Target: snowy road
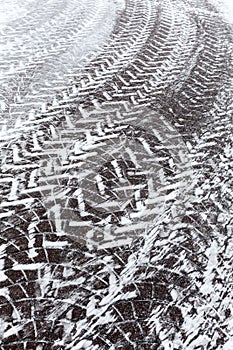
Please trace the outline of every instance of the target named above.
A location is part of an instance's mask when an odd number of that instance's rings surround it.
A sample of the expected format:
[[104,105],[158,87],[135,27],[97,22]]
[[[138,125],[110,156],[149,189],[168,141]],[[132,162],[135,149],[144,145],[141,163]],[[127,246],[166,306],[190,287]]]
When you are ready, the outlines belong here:
[[0,14],[0,28],[1,32],[0,43],[1,52],[0,63],[0,104],[2,108],[1,119],[5,118],[11,125],[19,117],[24,118],[31,109],[40,109],[43,103],[47,104],[55,95],[70,84],[71,76],[76,73],[100,52],[102,46],[109,38],[116,19],[116,13],[123,5],[111,3],[107,0],[97,1],[69,1],[53,0],[40,2],[36,1],[24,1],[20,6],[15,6],[15,2],[6,0]]
[[233,106],[232,27],[207,0],[106,0],[22,0],[19,5],[14,0],[4,0],[0,12],[0,289],[0,350],[232,350],[233,232],[233,139]]

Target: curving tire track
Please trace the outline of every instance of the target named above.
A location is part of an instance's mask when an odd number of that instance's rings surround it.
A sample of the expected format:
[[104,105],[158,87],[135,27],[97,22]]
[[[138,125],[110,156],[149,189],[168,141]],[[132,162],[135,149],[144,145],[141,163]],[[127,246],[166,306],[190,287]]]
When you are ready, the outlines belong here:
[[[34,2],[34,9],[23,19],[3,28],[3,46],[9,39],[17,53],[11,61],[17,60],[21,49],[15,38],[32,25],[36,28],[42,24],[41,16],[46,12],[48,29],[52,26],[51,13],[57,14],[57,23],[48,34],[43,26],[38,42],[28,43],[30,36],[26,36],[22,67],[8,76],[5,60],[1,61],[3,86],[20,88],[18,93],[12,92],[10,98],[3,94],[3,117],[16,120],[15,126],[2,122],[1,141],[0,199],[1,263],[0,285],[1,349],[119,349],[123,350],[162,349],[230,349],[231,340],[232,256],[232,69],[231,62],[232,48],[231,29],[208,2],[184,1],[127,1],[124,10],[120,3],[112,5],[112,16],[119,9],[117,21],[110,35],[112,20],[102,26],[101,38],[95,42],[101,46],[99,55],[92,59],[92,50],[84,52],[85,65],[75,40],[88,37],[96,28],[111,7],[108,3],[87,1],[79,5],[85,9],[86,17],[67,13],[77,2],[51,1],[44,8],[40,2]],[[51,78],[47,87],[45,73],[53,67],[54,57],[63,53],[68,46],[77,60],[63,65],[69,54],[62,56],[58,67],[65,72],[57,79]],[[28,83],[20,86],[18,73],[27,71],[27,58],[39,43],[45,50],[32,64],[32,72]],[[51,43],[57,33],[66,39],[62,45],[54,48]],[[67,21],[64,32],[59,32],[59,24],[63,14]],[[22,99],[15,104],[11,101],[19,95]],[[31,96],[34,86],[39,90]],[[73,29],[74,22],[81,26]],[[34,113],[26,114],[33,107]]]
[[[3,117],[10,113],[14,120],[25,115],[31,109],[49,99],[49,95],[54,92],[59,85],[64,87],[65,83],[65,73],[83,66],[85,60],[87,64],[86,56],[93,56],[97,54],[102,42],[106,39],[111,30],[113,23],[112,17],[114,18],[117,7],[110,7],[107,1],[103,2],[99,4],[93,1],[79,3],[79,7],[74,0],[67,3],[52,1],[49,7],[41,5],[41,9],[47,9],[45,15],[39,11],[38,18],[44,18],[43,25],[37,22],[37,17],[32,19],[30,13],[24,20],[24,24],[21,30],[18,26],[9,36],[3,34],[3,48],[6,52],[2,56],[1,72],[2,90],[6,105],[3,111]],[[83,41],[90,36],[92,36],[92,45],[84,45]],[[71,59],[69,64],[69,56],[79,57],[74,63]],[[107,14],[109,15],[109,20],[103,21]],[[94,34],[97,27],[100,34]],[[46,82],[43,80],[46,75]],[[53,81],[52,86],[49,81]],[[14,54],[10,54],[13,50]],[[27,33],[30,27],[29,34]]]

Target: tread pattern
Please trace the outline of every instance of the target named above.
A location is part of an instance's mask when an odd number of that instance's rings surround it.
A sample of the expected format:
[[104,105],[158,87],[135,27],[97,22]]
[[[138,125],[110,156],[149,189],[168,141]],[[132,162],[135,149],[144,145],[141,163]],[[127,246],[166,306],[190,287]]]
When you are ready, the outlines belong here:
[[4,48],[0,61],[1,76],[0,105],[2,113],[0,124],[0,330],[0,350],[99,350],[159,350],[176,349],[231,350],[232,338],[232,230],[233,225],[232,198],[233,159],[232,148],[232,30],[207,0],[161,0],[93,1],[54,0],[44,1],[22,1],[22,12],[15,11],[9,21],[7,10],[12,1],[6,0],[6,23],[0,23],[1,36],[0,43]]

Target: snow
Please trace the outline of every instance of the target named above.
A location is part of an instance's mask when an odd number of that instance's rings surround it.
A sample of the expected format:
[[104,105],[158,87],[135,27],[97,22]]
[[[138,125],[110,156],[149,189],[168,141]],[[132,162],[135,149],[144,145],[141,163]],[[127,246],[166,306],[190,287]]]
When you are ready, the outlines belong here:
[[233,1],[231,0],[211,0],[211,1],[222,13],[225,18],[225,19],[231,23],[233,23]]

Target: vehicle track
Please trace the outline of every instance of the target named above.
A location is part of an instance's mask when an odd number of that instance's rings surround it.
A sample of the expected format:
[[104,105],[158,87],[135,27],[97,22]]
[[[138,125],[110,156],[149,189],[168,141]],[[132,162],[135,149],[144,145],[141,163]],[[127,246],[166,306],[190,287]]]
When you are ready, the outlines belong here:
[[[67,4],[59,2],[57,9],[53,1],[47,9],[48,21],[44,21],[43,26],[36,22],[36,18],[32,24],[27,17],[30,30],[28,35],[28,30],[26,24],[20,30],[17,26],[15,32],[18,35],[3,35],[5,52],[2,56],[1,72],[2,90],[6,107],[3,112],[3,117],[11,113],[11,118],[15,121],[18,117],[22,117],[32,108],[39,105],[51,95],[51,80],[53,88],[52,92],[56,90],[56,86],[62,84],[64,87],[64,73],[79,66],[83,65],[82,61],[89,55],[96,55],[101,45],[101,40],[104,41],[110,33],[113,23],[112,17],[114,18],[116,10],[114,7],[110,8],[107,1],[100,4],[92,1],[86,2],[81,2],[78,7],[75,1],[71,1]],[[92,35],[92,46],[86,47],[79,42]],[[71,61],[69,65],[69,55],[79,58],[76,62]],[[103,17],[105,19],[107,12],[109,17],[107,21],[103,22]],[[47,85],[47,96],[45,91],[40,91]],[[94,32],[98,28],[99,33],[97,38]],[[39,18],[44,18],[41,12]],[[61,11],[56,17],[57,10]],[[62,30],[59,24],[62,23]],[[46,76],[46,82],[43,80]],[[36,102],[34,96],[36,93]],[[52,19],[54,15],[56,19]],[[62,10],[58,8],[61,6]]]
[[[56,88],[54,79],[49,87],[42,87],[43,76],[38,84],[44,95],[40,98],[40,93],[30,100],[29,106],[22,104],[22,114],[16,107],[14,127],[2,122],[0,189],[1,272],[0,279],[1,349],[107,349],[135,350],[158,349],[226,349],[230,341],[230,330],[232,283],[231,257],[232,235],[232,68],[230,64],[232,45],[229,28],[206,1],[146,1],[128,0],[110,36],[101,48],[101,53],[81,68],[71,64],[71,73],[64,73],[64,88]],[[41,23],[39,10],[32,25]],[[48,46],[48,61],[52,63],[54,59],[49,55],[53,50]],[[25,111],[35,107],[28,117]],[[56,55],[63,51],[63,47],[55,50]],[[41,109],[35,106],[39,98],[39,107],[46,100]],[[23,21],[19,25],[19,31],[24,29]],[[67,34],[72,25],[67,22]],[[57,13],[51,0],[51,9]]]

